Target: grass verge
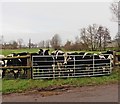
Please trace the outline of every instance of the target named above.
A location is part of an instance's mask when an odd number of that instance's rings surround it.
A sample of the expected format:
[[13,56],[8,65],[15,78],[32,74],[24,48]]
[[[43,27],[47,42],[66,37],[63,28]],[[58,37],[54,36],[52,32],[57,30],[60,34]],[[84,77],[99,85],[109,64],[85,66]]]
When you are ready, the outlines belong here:
[[119,77],[119,73],[118,73],[120,68],[117,68],[117,69],[113,71],[111,75],[107,76],[93,77],[76,78],[58,79],[44,80],[39,79],[41,80],[25,79],[21,79],[9,80],[3,79],[2,82],[2,92],[3,94],[12,93],[16,93],[28,91],[36,89],[49,87],[56,86],[67,85],[79,87],[80,86],[96,85],[108,84],[113,83],[117,83],[119,78],[118,75]]

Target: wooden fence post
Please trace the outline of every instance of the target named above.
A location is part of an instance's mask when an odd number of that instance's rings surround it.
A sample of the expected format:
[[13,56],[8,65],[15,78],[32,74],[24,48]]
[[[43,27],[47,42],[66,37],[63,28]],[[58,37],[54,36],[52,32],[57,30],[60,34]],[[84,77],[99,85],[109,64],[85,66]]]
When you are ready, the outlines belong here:
[[32,78],[32,72],[30,71],[32,71],[31,67],[32,62],[31,61],[31,57],[29,57],[31,56],[27,57],[27,66],[31,66],[30,67],[31,68],[27,69],[27,76],[28,80],[30,78]]
[[115,67],[116,61],[116,51],[113,51],[113,67]]

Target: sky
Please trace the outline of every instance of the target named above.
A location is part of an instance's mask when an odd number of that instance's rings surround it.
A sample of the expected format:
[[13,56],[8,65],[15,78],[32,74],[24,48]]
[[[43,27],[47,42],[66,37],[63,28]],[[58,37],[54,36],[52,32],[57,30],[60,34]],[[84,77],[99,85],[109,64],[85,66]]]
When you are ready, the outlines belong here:
[[0,30],[0,34],[4,36],[4,41],[8,41],[15,40],[22,38],[23,39],[25,44],[28,43],[30,37],[32,41],[32,42],[37,43],[41,41],[42,40],[47,40],[52,38],[55,34],[59,34],[60,38],[61,36],[62,43],[64,43],[68,40],[73,40],[74,42],[75,37],[80,35],[80,29],[88,26],[89,25],[96,24],[101,25],[106,27],[110,30],[111,36],[113,39],[116,34],[118,30],[117,25],[117,23],[112,21],[112,14],[110,10],[110,6],[111,2],[9,2],[5,0],[7,2],[1,2],[0,5],[0,25],[1,29]]

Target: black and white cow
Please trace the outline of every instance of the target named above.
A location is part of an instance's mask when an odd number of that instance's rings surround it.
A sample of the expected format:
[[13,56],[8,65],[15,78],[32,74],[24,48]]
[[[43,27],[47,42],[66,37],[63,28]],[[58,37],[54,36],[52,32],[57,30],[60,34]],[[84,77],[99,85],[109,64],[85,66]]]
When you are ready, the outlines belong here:
[[[39,72],[41,72],[45,74],[40,74],[44,77],[50,76],[49,73],[53,73],[52,72],[52,68],[55,68],[55,64],[54,59],[56,57],[52,57],[54,56],[49,54],[49,50],[48,49],[46,50],[40,49],[38,53],[31,53],[32,56],[33,66],[39,69]],[[51,72],[50,71],[51,69]]]
[[[19,64],[20,66],[21,62],[19,59],[6,59],[8,60],[4,59],[1,61],[4,61],[4,66],[3,64],[4,67],[11,66],[17,66]],[[17,75],[18,71],[16,69],[15,72],[13,69],[9,71],[13,73],[15,78],[17,77]],[[2,69],[2,78],[4,78],[6,73],[7,69]],[[15,53],[13,53],[11,54],[6,57],[10,57],[17,56],[17,54]]]
[[55,60],[56,65],[58,63],[64,63],[64,54],[66,54],[62,51],[60,50],[56,50],[52,52],[51,55],[53,55]]
[[[6,65],[6,61],[1,59],[6,57],[4,55],[0,55],[0,67],[5,67]],[[2,75],[3,71],[4,70],[0,69],[0,78],[2,78],[2,77],[3,73]]]
[[85,72],[82,70],[86,70],[90,71],[91,70],[92,72],[93,68],[99,67],[98,68],[102,67],[100,68],[106,68],[103,66],[105,66],[110,63],[110,58],[109,60],[110,55],[108,54],[107,60],[104,56],[105,55],[91,53],[85,52],[75,53],[77,52],[71,52],[73,53],[68,53],[67,56],[65,63],[66,63],[66,67],[71,70],[71,69],[75,69],[76,74],[77,73],[81,73],[82,71]]
[[[65,68],[65,52],[61,51],[63,50],[58,50],[56,49],[55,51],[51,52],[51,54],[54,58],[55,63],[53,69],[55,73],[55,69],[54,69],[56,65],[56,68],[59,73],[58,73],[60,77],[60,73],[62,76],[63,74],[62,70],[63,72]],[[62,72],[62,73],[61,74],[61,72]]]
[[0,66],[5,66],[5,61],[3,60],[1,59],[6,57],[4,55],[0,55]]
[[[49,49],[43,50],[44,49],[39,49],[39,51],[34,53],[30,53],[30,55],[33,60],[32,59],[33,63],[33,67],[35,65],[36,66],[37,65],[38,66],[42,64],[43,63],[38,62],[40,61],[44,60],[42,61],[47,60],[46,57],[43,56],[49,55]],[[36,57],[37,56],[39,57]],[[41,57],[40,58],[40,56],[41,56]],[[33,57],[34,57],[34,58],[33,59]]]
[[102,56],[102,60],[103,58],[105,63],[111,63],[109,64],[113,65],[113,57],[114,59],[113,52],[115,52],[110,50],[102,53],[100,53],[99,57],[100,55],[100,59]]
[[[27,66],[27,58],[18,58],[21,56],[25,56],[30,54],[27,52],[21,52],[17,53],[12,53],[6,56],[11,58],[8,59],[7,60],[6,66],[10,67],[9,66],[15,67],[13,66]],[[14,68],[12,69],[11,70],[10,68],[9,73],[13,73],[15,78],[19,78],[17,77],[19,76],[21,71],[23,71],[19,68]],[[3,74],[3,78],[5,76],[6,70],[4,70]],[[25,75],[26,72],[26,68],[23,68],[24,72]],[[17,58],[12,58],[13,57],[19,57]]]

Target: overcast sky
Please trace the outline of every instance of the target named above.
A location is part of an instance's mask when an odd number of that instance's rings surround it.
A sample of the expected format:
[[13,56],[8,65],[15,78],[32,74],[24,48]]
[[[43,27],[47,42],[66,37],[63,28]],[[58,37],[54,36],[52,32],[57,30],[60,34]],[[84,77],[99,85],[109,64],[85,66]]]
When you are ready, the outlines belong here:
[[63,43],[67,40],[74,40],[76,36],[80,35],[80,28],[86,27],[95,23],[101,25],[106,26],[110,31],[110,32],[113,39],[117,32],[118,31],[116,22],[111,21],[112,15],[109,7],[110,7],[111,2],[55,2],[6,2],[2,2],[0,5],[1,9],[0,13],[2,18],[2,32],[0,29],[0,34],[4,36],[4,40],[7,41],[16,40],[20,38],[22,38],[26,44],[27,43],[30,37],[32,41],[37,43],[42,40],[44,40],[51,39],[54,34],[59,34],[61,38]]

